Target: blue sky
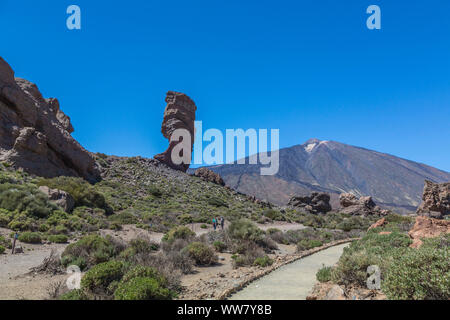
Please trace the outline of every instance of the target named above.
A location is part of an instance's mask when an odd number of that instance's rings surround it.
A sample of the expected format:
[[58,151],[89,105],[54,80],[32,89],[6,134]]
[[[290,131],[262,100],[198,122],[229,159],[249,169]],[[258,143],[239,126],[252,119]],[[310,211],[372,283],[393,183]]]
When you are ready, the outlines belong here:
[[[166,91],[175,90],[187,93],[198,105],[197,118],[203,121],[203,128],[280,128],[280,147],[300,144],[312,137],[342,142],[392,154],[450,171],[450,2],[446,0],[409,1],[353,0],[237,1],[233,0],[147,1],[130,0],[118,3],[111,1],[22,1],[0,0],[1,56],[16,70],[16,75],[36,82],[45,97],[58,97],[63,111],[71,117],[75,130],[73,136],[90,151],[126,156],[139,155],[149,157],[166,149],[167,142],[160,133]],[[82,30],[72,32],[66,28],[66,8],[71,4],[79,5],[82,12]],[[382,30],[366,29],[366,8],[373,3],[379,5],[382,13]]]

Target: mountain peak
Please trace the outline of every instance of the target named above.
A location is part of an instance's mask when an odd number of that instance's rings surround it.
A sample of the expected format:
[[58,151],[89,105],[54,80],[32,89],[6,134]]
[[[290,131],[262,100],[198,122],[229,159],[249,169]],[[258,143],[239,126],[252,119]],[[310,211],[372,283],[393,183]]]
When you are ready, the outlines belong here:
[[309,153],[313,151],[316,147],[322,144],[325,144],[329,141],[324,140],[320,140],[316,138],[314,138],[307,140],[302,146],[304,147],[305,151]]

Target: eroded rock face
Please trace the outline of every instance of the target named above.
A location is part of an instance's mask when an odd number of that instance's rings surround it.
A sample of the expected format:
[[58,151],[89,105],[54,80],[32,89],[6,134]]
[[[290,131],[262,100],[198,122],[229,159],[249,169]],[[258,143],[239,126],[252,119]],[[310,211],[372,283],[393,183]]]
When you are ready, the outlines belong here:
[[204,180],[207,181],[223,186],[225,185],[225,183],[219,174],[216,173],[206,168],[200,168],[195,171],[194,176],[199,177]]
[[60,110],[58,100],[54,98],[44,99],[36,85],[24,79],[14,77],[14,71],[0,56],[0,161],[8,162],[17,168],[21,168],[30,173],[45,177],[52,177],[64,175],[82,177],[91,182],[97,181],[100,176],[93,156],[80,145],[71,135],[73,129],[69,117]]
[[425,184],[422,199],[423,201],[417,210],[418,214],[437,218],[441,218],[445,215],[450,214],[450,182],[440,184],[425,180]]
[[195,103],[186,95],[182,93],[172,91],[168,91],[165,100],[167,104],[164,112],[164,116],[161,131],[165,138],[169,139],[169,148],[164,152],[153,157],[174,169],[185,172],[189,167],[190,163],[186,163],[176,164],[173,162],[171,157],[172,151],[181,141],[174,141],[170,142],[172,134],[178,129],[184,129],[189,132],[191,139],[191,152],[192,152],[194,140],[194,126],[196,107]]
[[380,227],[386,224],[387,222],[385,218],[382,218],[378,220],[367,229],[370,230],[375,228]]
[[52,189],[46,186],[40,186],[39,189],[42,192],[47,195],[48,199],[60,207],[66,212],[71,212],[75,204],[75,201],[72,196],[68,193],[64,191],[56,189]]
[[326,193],[320,192],[312,192],[310,196],[295,196],[290,199],[288,205],[295,206],[293,207],[301,208],[311,213],[324,213],[328,212],[332,210],[330,203],[330,195]]
[[375,214],[380,215],[386,215],[391,212],[388,210],[384,210],[377,206],[376,204],[370,196],[365,196],[358,198],[354,194],[348,193],[342,193],[339,198],[340,204],[342,208],[338,212],[354,215],[371,215]]
[[423,216],[416,217],[416,221],[413,227],[407,234],[413,239],[413,243],[409,247],[418,248],[423,244],[422,239],[427,238],[431,238],[440,236],[442,234],[450,233],[450,221],[444,220],[435,219]]

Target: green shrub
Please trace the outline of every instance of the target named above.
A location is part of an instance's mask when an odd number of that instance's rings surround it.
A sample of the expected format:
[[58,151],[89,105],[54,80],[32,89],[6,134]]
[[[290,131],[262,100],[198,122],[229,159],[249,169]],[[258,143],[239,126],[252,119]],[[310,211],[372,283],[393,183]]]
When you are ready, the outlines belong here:
[[188,214],[183,214],[179,216],[178,215],[177,219],[181,225],[182,224],[185,225],[185,224],[189,224],[193,222],[193,218],[192,215]]
[[163,195],[162,191],[157,187],[155,186],[151,186],[148,188],[148,192],[155,197],[161,197]]
[[48,186],[49,188],[62,190],[67,192],[74,198],[76,207],[81,206],[85,206],[93,208],[101,208],[105,209],[110,210],[106,203],[105,197],[102,194],[95,190],[95,188],[87,182],[81,178],[61,176],[56,178],[46,179],[41,179],[38,183],[39,186]]
[[249,220],[245,219],[240,219],[231,223],[227,231],[230,238],[237,240],[246,240],[255,242],[263,240],[264,232],[260,229],[253,223]]
[[38,190],[38,189],[35,185],[29,184],[20,185],[16,184],[4,183],[6,184],[0,184],[0,207],[10,212],[14,212],[15,211],[23,213],[30,217],[37,218],[47,218],[53,211],[59,208],[49,201],[47,196]]
[[138,222],[138,220],[136,216],[133,213],[129,212],[122,212],[120,213],[111,215],[109,218],[110,221],[120,224],[124,225],[129,224],[134,224]]
[[318,240],[314,240],[304,239],[305,240],[300,240],[297,245],[297,250],[299,251],[308,250],[313,248],[322,246],[323,244],[322,242]]
[[90,292],[95,293],[100,293],[106,291],[111,282],[115,281],[119,281],[122,277],[124,273],[124,265],[121,261],[112,261],[101,263],[91,268],[83,277],[81,281],[81,288]]
[[227,203],[221,199],[216,197],[213,197],[208,199],[208,204],[209,204],[216,207],[228,207]]
[[68,237],[65,235],[50,235],[48,238],[49,241],[53,243],[67,243],[68,241]]
[[320,268],[316,274],[316,279],[320,282],[326,282],[331,281],[331,277],[332,267],[327,266],[323,266],[321,269]]
[[115,300],[168,300],[172,299],[174,295],[172,291],[162,286],[157,280],[158,279],[143,277],[137,277],[125,282],[121,282],[118,287],[114,294]]
[[201,242],[192,242],[184,249],[182,250],[186,250],[191,258],[194,260],[197,265],[210,265],[215,263],[219,260],[213,249],[207,245]]
[[74,289],[62,295],[57,299],[62,300],[88,300],[88,297],[84,294],[83,290],[79,289]]
[[25,232],[20,234],[18,240],[25,243],[30,243],[34,244],[41,243],[42,239],[40,234],[35,232]]
[[[104,238],[97,235],[88,235],[78,241],[67,246],[61,256],[63,265],[66,266],[73,264],[78,264],[74,262],[84,261],[87,267],[95,265],[99,263],[105,262],[116,256],[126,248],[114,243],[111,237]],[[79,260],[80,257],[84,260]]]
[[267,255],[263,257],[260,257],[256,258],[253,264],[256,266],[265,267],[269,266],[273,264],[273,260],[268,256]]
[[415,300],[450,300],[450,248],[439,249],[427,247],[417,249],[409,249],[401,254],[396,255],[394,260],[387,270],[382,285],[382,289],[388,299]]
[[215,249],[217,252],[221,252],[225,251],[226,247],[227,247],[226,244],[221,241],[214,241],[213,245]]
[[282,220],[283,218],[283,217],[280,212],[273,209],[266,209],[263,213],[264,216],[272,220]]
[[0,254],[3,254],[5,252],[6,248],[4,246],[0,245]]
[[176,239],[181,239],[188,240],[194,237],[195,237],[195,233],[187,227],[183,226],[179,226],[171,229],[163,236],[162,240],[169,243],[173,243]]

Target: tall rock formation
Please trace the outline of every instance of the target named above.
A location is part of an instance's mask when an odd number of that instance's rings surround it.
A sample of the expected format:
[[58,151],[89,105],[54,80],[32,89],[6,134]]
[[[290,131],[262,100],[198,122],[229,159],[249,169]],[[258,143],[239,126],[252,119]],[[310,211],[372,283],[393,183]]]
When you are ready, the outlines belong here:
[[164,112],[164,116],[161,129],[162,134],[169,140],[169,148],[164,152],[153,157],[174,169],[185,172],[189,167],[190,163],[175,164],[172,160],[171,156],[173,148],[183,141],[170,141],[173,133],[178,129],[185,129],[189,132],[191,139],[191,152],[192,152],[194,140],[194,126],[196,107],[195,103],[186,95],[182,93],[172,91],[168,91],[165,100],[167,104]]
[[89,181],[93,182],[99,179],[99,173],[92,155],[81,146],[71,135],[74,130],[68,117],[60,109],[58,100],[54,98],[44,99],[36,85],[24,79],[14,77],[14,71],[0,56],[0,161],[9,163],[17,168],[21,168],[30,173],[45,177],[53,177],[62,175],[82,177]]
[[425,184],[422,198],[423,202],[422,202],[416,212],[421,215],[434,217],[437,218],[442,218],[442,216],[450,214],[450,182],[440,184],[425,180]]

